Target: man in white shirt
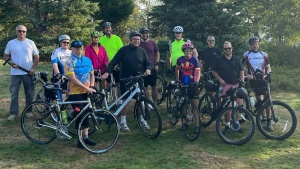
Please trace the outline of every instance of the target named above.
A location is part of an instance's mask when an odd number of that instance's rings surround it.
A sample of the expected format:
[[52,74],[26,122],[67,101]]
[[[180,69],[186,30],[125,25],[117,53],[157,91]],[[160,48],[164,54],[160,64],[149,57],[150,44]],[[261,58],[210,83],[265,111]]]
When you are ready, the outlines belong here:
[[[18,95],[21,83],[23,82],[24,89],[26,98],[26,105],[30,104],[33,100],[34,94],[34,83],[33,79],[35,70],[38,64],[39,58],[39,52],[35,44],[32,40],[26,38],[27,29],[24,25],[20,25],[16,27],[16,32],[17,38],[9,41],[5,49],[4,54],[4,60],[12,59],[7,63],[11,65],[11,69],[10,73],[11,77],[11,84],[10,88],[11,94],[10,115],[8,118],[10,121],[15,119],[18,114],[19,110],[18,99]],[[32,112],[27,112],[27,117],[32,117]],[[23,68],[23,70],[20,69]]]

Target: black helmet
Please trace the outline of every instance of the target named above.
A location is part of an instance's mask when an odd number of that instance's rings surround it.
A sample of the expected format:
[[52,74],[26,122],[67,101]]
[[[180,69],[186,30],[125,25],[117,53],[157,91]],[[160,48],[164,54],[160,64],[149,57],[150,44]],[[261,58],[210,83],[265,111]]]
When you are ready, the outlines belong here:
[[105,22],[105,24],[104,22],[102,26],[104,30],[105,27],[111,27],[113,25],[109,22]]
[[249,38],[248,42],[251,46],[252,43],[259,42],[259,38],[257,36],[253,36]]
[[129,37],[130,38],[134,36],[138,36],[141,37],[141,34],[135,30],[134,30],[130,32]]
[[247,90],[244,88],[242,87],[238,89],[237,90],[236,96],[241,99],[243,99],[247,98],[248,94]]
[[149,32],[149,29],[146,27],[141,27],[140,29],[140,33],[142,33],[146,31]]

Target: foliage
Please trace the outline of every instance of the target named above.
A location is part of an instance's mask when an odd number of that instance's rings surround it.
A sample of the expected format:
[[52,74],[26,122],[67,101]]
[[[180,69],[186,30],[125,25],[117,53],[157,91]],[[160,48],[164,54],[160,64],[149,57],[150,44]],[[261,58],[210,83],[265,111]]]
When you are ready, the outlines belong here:
[[209,1],[187,0],[183,1],[179,0],[162,0],[165,4],[158,6],[154,7],[153,11],[151,15],[155,20],[153,24],[159,34],[160,29],[162,29],[161,35],[166,35],[170,38],[173,38],[174,36],[172,31],[173,27],[178,25],[183,26],[184,30],[184,36],[189,39],[193,41],[197,46],[204,47],[206,43],[206,39],[208,35],[214,35],[219,43],[217,45],[221,46],[224,41],[228,40],[232,42],[234,47],[238,46],[235,51],[238,53],[241,46],[244,47],[245,41],[246,29],[243,23],[243,17],[241,13],[238,12],[242,10],[242,6],[233,5],[230,3],[217,3],[214,1]]
[[[98,4],[85,1],[86,0],[65,0],[61,1],[45,0],[42,1],[38,0],[29,0],[25,1],[17,0],[13,0],[9,1],[1,1],[0,7],[1,15],[0,22],[5,22],[3,33],[9,35],[2,40],[1,44],[6,44],[8,40],[14,38],[15,28],[16,26],[22,24],[26,26],[28,30],[28,34],[27,37],[35,41],[38,48],[41,49],[40,53],[43,59],[49,58],[51,52],[55,47],[58,42],[58,36],[62,34],[68,34],[72,41],[76,39],[81,40],[86,44],[90,41],[89,34],[99,22],[96,20],[92,21],[91,17],[98,9]],[[3,50],[5,46],[1,46]]]

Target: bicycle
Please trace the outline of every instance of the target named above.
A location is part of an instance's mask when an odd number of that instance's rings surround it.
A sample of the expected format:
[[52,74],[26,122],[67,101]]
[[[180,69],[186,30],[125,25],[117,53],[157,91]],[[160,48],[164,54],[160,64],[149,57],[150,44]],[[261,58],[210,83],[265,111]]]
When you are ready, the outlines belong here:
[[[24,134],[31,142],[41,144],[47,144],[53,141],[56,137],[60,139],[70,139],[73,137],[67,132],[70,131],[70,127],[78,118],[82,117],[79,123],[77,132],[78,136],[81,136],[81,130],[84,119],[88,118],[90,126],[89,131],[89,138],[97,142],[96,146],[91,146],[85,143],[81,137],[78,138],[83,147],[88,151],[95,154],[104,153],[108,151],[113,148],[117,141],[119,136],[119,125],[116,118],[112,113],[107,110],[103,109],[96,109],[95,104],[95,97],[89,94],[87,100],[77,101],[70,101],[56,102],[52,104],[44,101],[37,101],[33,102],[24,109],[21,116],[21,129]],[[65,109],[66,105],[75,104],[86,104],[82,110],[70,121],[66,120],[66,118],[63,118],[62,112],[66,110]],[[44,90],[49,90],[53,92],[58,91],[62,91],[62,88],[52,87],[48,87]],[[27,118],[26,113],[31,112],[33,113],[33,117]],[[57,120],[58,121],[53,120],[52,115],[54,114]]]
[[[273,73],[271,72],[265,76],[265,80],[258,80],[254,82],[254,83],[250,85],[254,89],[250,89],[249,85],[247,85],[248,93],[248,97],[244,100],[244,104],[247,110],[251,112],[253,116],[256,116],[256,123],[259,130],[265,137],[278,140],[283,140],[291,136],[294,132],[296,128],[297,124],[297,119],[294,110],[287,104],[283,102],[276,100],[272,100],[271,96],[270,91],[271,78]],[[265,114],[268,110],[271,114],[271,122],[274,130],[269,130],[266,125],[264,118],[266,118]],[[250,98],[256,95],[264,95],[264,98],[261,100],[259,100],[253,105],[250,104]]]
[[[200,110],[201,118],[201,123],[203,127],[207,127],[214,121],[216,121],[216,130],[220,138],[225,142],[229,144],[239,145],[244,144],[250,140],[253,136],[255,131],[255,123],[251,113],[246,109],[241,106],[238,106],[236,102],[237,98],[243,99],[247,96],[239,95],[242,90],[247,91],[241,87],[237,88],[231,87],[226,93],[226,95],[222,95],[218,92],[219,88],[219,84],[215,82],[211,81],[207,81],[204,85],[206,92],[200,99],[198,106]],[[239,119],[244,119],[242,130],[240,123],[236,123],[241,120]],[[226,125],[226,121],[228,124],[230,121],[230,126]],[[230,118],[227,114],[231,114]]]
[[[176,125],[179,119],[180,118],[181,118],[182,128],[184,132],[186,137],[191,141],[195,140],[199,137],[200,133],[201,126],[200,115],[197,107],[193,101],[189,99],[188,94],[188,90],[192,90],[199,86],[199,83],[193,83],[186,85],[172,82],[173,85],[176,90],[174,92],[173,90],[169,90],[167,94],[167,106],[168,118],[171,125]],[[196,111],[196,116],[194,115],[193,110]],[[180,89],[180,94],[179,92]]]
[[47,71],[43,72],[38,72],[34,74],[34,100],[43,100],[45,99],[44,94],[44,86],[47,82],[48,81],[47,77],[48,73]]
[[157,103],[157,105],[161,104],[166,98],[168,91],[168,86],[169,86],[166,80],[166,62],[164,60],[160,60],[159,62],[161,66],[162,65],[163,68],[161,69],[163,70],[162,73],[162,77],[158,76],[157,77],[156,79],[157,83],[156,85],[158,94]]
[[[97,103],[100,107],[104,101],[104,108],[110,111],[113,107],[117,105],[119,101],[123,99],[128,93],[131,93],[125,101],[117,108],[113,114],[116,116],[119,116],[121,111],[125,106],[127,104],[128,104],[131,99],[136,99],[136,102],[134,106],[134,117],[138,126],[138,127],[143,134],[147,137],[152,139],[157,137],[160,135],[162,128],[162,122],[159,110],[157,108],[153,102],[147,98],[147,97],[144,91],[139,84],[139,81],[141,81],[145,75],[141,74],[143,75],[139,75],[132,77],[120,79],[120,81],[124,82],[128,82],[126,84],[127,91],[114,101],[115,102],[110,103],[108,102],[106,93],[104,89],[102,89],[101,94],[97,96],[97,100],[96,105]],[[150,127],[149,128],[145,128],[142,123],[142,119],[143,119],[147,122]],[[95,79],[100,80],[98,77]]]

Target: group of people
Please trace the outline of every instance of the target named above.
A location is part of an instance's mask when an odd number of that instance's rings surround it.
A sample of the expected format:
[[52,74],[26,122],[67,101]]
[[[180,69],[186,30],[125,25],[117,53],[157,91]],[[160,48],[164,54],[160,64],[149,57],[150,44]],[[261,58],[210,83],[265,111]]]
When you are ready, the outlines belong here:
[[[157,45],[154,41],[149,39],[149,29],[145,27],[140,28],[140,31],[133,31],[129,34],[130,44],[124,46],[120,37],[113,34],[112,24],[106,21],[103,25],[104,35],[97,31],[90,32],[91,43],[86,46],[83,53],[83,43],[78,40],[71,42],[71,38],[67,35],[58,36],[60,47],[54,50],[51,57],[54,78],[60,77],[65,74],[69,80],[69,84],[63,88],[68,89],[68,100],[73,101],[86,99],[85,93],[94,93],[95,75],[101,75],[101,79],[110,82],[109,75],[112,73],[116,82],[120,87],[119,96],[126,92],[125,84],[120,82],[120,78],[125,78],[143,73],[150,76],[145,77],[144,82],[145,91],[149,97],[150,95],[147,88],[150,84],[152,91],[151,96],[155,104],[157,100],[156,79],[160,57],[160,53]],[[223,95],[231,86],[237,86],[239,80],[244,80],[244,73],[248,79],[255,79],[255,70],[261,70],[267,73],[271,71],[267,53],[259,50],[259,38],[253,37],[249,38],[250,51],[245,52],[244,57],[244,63],[247,64],[249,71],[244,71],[244,66],[241,60],[236,56],[232,55],[233,45],[228,41],[224,42],[223,47],[223,52],[214,46],[216,39],[212,36],[208,36],[207,41],[208,47],[200,52],[199,61],[198,60],[198,52],[190,40],[185,41],[183,37],[183,27],[177,25],[173,30],[175,36],[175,40],[169,43],[169,47],[167,53],[167,66],[169,69],[174,68],[176,81],[186,84],[197,82],[201,79],[201,67],[205,72],[212,68],[212,74],[220,83],[223,88]],[[18,103],[18,95],[20,86],[23,81],[26,98],[26,105],[30,104],[33,100],[34,91],[33,76],[39,60],[39,52],[35,44],[32,40],[26,38],[27,28],[23,25],[18,25],[16,29],[17,38],[9,41],[4,52],[4,60],[12,59],[9,63],[11,66],[11,88],[10,86],[11,96],[10,115],[7,120],[14,120],[18,114],[19,110]],[[127,107],[126,105],[121,113],[121,117],[120,126],[122,131],[130,131],[126,121]],[[82,130],[82,137],[87,144],[94,145],[97,144],[88,138],[88,121],[86,121]],[[269,129],[273,129],[270,123],[270,114],[267,113],[266,119]],[[190,100],[197,101],[197,96],[193,93],[189,93]],[[145,128],[150,128],[146,121],[142,121]],[[29,71],[27,73],[19,68],[21,67]],[[74,107],[83,107],[83,105],[71,105]],[[28,112],[27,117],[32,117],[32,113]],[[238,104],[242,104],[242,100],[238,100]],[[115,69],[118,64],[121,69]],[[199,127],[194,130],[199,133]],[[77,146],[81,147],[80,141]],[[68,48],[71,43],[71,49]],[[256,99],[260,99],[259,95]]]

